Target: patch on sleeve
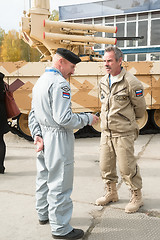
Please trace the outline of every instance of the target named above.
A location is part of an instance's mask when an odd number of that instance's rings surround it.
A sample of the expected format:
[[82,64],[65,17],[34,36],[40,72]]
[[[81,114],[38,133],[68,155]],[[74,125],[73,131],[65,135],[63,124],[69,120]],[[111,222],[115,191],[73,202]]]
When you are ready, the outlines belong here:
[[64,92],[62,94],[63,98],[71,99],[70,98],[70,93]]
[[66,92],[70,91],[70,88],[67,86],[65,86],[61,88],[62,90]]
[[135,90],[136,96],[137,97],[143,96],[143,90],[141,89],[136,91]]

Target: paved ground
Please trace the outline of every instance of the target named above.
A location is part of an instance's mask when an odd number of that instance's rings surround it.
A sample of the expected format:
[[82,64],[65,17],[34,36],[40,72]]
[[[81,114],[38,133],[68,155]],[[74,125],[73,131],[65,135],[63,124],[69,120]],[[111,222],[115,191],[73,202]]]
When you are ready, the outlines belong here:
[[[74,207],[73,216],[71,222],[72,226],[82,228],[85,232],[84,240],[146,240],[150,239],[155,240],[160,240],[160,148],[160,134],[140,135],[138,139],[135,143],[135,152],[140,166],[143,179],[143,185],[144,205],[137,214],[128,214],[124,213],[124,209],[129,200],[130,196],[129,192],[125,184],[119,178],[119,193],[120,201],[105,207],[98,207],[94,205],[95,200],[103,194],[103,185],[99,171],[99,138],[75,139],[75,171],[74,188],[72,196]],[[5,162],[6,166],[6,172],[4,175],[0,174],[0,239],[7,240],[48,240],[52,239],[49,224],[44,226],[39,226],[35,206],[35,187],[36,165],[36,158],[35,147],[32,143],[9,132],[5,137],[7,148],[7,153]]]

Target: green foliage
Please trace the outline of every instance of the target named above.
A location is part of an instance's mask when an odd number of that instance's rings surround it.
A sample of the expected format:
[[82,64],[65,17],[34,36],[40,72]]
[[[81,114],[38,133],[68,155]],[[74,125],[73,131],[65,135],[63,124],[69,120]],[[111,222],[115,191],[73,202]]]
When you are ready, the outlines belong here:
[[41,56],[38,50],[34,48],[32,48],[26,43],[22,40],[21,41],[21,49],[24,49],[21,52],[21,60],[25,60],[27,62],[36,62],[40,61],[40,56]]
[[24,40],[19,39],[19,33],[14,30],[9,31],[6,35],[3,29],[2,31],[0,31],[0,54],[0,61],[7,62],[25,61],[30,62],[36,62],[40,60],[40,53],[35,49],[30,48],[30,46],[23,41]]
[[[40,57],[41,55],[37,49],[36,48],[32,48],[26,43],[21,39],[19,39],[19,33],[14,30],[12,30],[7,33],[1,28],[0,29],[0,61],[7,62],[25,61],[28,62],[36,62],[40,61]],[[58,21],[59,19],[59,13],[57,10],[53,10],[49,19],[53,21]]]
[[0,47],[2,44],[2,42],[4,38],[5,31],[0,27]]
[[2,42],[1,51],[1,57],[4,62],[13,61],[13,62],[15,61],[19,61],[20,59],[20,41],[18,37],[18,33],[14,30],[10,31],[9,30],[8,34],[4,34],[4,38]]
[[56,21],[60,20],[59,19],[59,12],[57,10],[53,10],[50,16],[49,20]]
[[2,42],[4,38],[5,31],[1,28],[0,29],[0,61],[2,61],[1,54],[1,48]]

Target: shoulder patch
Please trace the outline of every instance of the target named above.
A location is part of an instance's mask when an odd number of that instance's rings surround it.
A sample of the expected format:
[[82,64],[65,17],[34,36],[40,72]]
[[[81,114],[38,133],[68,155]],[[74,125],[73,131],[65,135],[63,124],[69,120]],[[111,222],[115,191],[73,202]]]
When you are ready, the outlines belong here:
[[64,92],[62,94],[63,98],[71,99],[70,98],[70,93]]
[[70,88],[67,86],[65,86],[61,88],[62,90],[66,92],[70,91]]
[[144,96],[143,95],[143,90],[141,88],[140,90],[136,90],[135,93],[136,93],[136,97]]

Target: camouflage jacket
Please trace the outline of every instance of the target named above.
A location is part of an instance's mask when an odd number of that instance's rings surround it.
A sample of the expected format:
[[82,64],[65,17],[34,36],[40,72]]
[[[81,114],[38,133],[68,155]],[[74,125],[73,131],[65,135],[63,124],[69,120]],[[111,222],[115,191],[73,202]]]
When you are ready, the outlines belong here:
[[111,89],[109,86],[109,76],[108,74],[103,77],[100,82],[100,98],[102,106],[101,107],[101,125],[102,131],[104,130],[108,133],[107,135],[117,136],[124,135],[129,135],[131,132],[138,131],[138,126],[136,122],[136,119],[143,117],[146,109],[146,105],[144,97],[144,91],[142,83],[134,76],[123,68],[121,72],[118,76],[117,80],[112,84]]

